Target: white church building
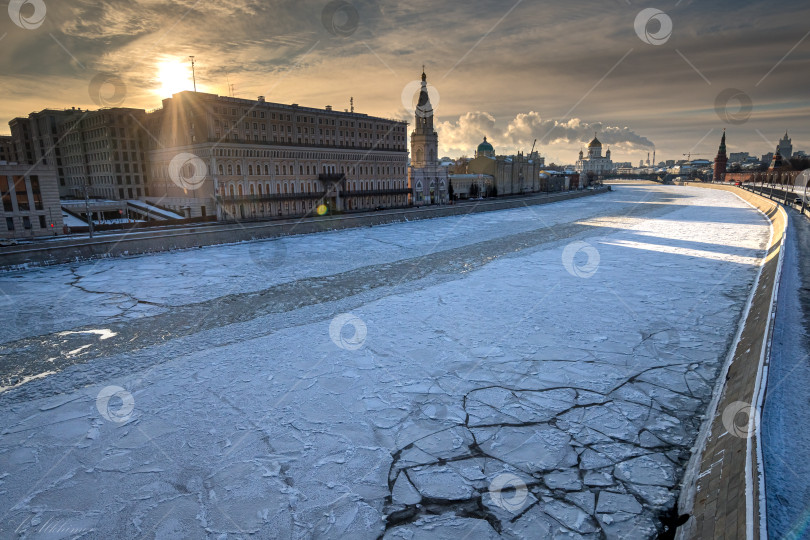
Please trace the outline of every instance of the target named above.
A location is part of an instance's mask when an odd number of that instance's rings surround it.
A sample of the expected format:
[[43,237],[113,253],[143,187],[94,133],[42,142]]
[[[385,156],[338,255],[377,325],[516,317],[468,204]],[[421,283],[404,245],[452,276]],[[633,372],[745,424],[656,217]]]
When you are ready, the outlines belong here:
[[611,159],[611,150],[607,149],[605,157],[602,156],[602,144],[595,135],[588,147],[588,158],[584,157],[583,150],[579,154],[579,159],[576,164],[576,169],[578,173],[585,174],[592,173],[597,176],[604,175],[610,173],[614,170],[614,165]]

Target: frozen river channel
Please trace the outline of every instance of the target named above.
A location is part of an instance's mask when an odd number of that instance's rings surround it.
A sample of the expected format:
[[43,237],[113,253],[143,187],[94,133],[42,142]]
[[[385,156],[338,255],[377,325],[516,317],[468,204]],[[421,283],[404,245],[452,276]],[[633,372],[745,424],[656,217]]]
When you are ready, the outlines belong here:
[[136,257],[96,261],[0,274],[4,322],[0,331],[0,537],[52,533],[65,538],[351,538],[355,539],[640,538],[656,536],[671,518],[682,474],[763,256],[771,228],[764,217],[730,192],[658,185],[618,185],[611,193],[548,205]]

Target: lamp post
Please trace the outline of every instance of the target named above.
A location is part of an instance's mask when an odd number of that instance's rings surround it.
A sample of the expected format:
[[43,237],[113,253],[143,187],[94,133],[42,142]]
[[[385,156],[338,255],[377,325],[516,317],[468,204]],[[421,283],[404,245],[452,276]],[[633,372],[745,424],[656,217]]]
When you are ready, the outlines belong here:
[[89,234],[90,238],[93,238],[93,234],[94,230],[93,225],[93,218],[90,212],[89,199],[88,187],[87,183],[87,179],[85,176],[84,188],[85,204],[86,214],[88,218]]

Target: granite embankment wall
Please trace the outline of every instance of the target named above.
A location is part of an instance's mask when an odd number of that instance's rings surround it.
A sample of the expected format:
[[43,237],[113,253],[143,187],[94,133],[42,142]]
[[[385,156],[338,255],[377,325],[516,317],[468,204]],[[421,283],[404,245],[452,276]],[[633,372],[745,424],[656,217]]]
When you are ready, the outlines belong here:
[[761,211],[772,223],[772,235],[760,274],[739,328],[739,337],[719,377],[716,389],[684,479],[678,513],[690,515],[689,520],[678,529],[677,538],[737,538],[760,539],[765,531],[765,515],[762,470],[760,458],[758,422],[767,374],[768,348],[787,224],[787,213],[776,202],[743,189],[725,185],[693,183],[688,185],[704,188],[731,191]]

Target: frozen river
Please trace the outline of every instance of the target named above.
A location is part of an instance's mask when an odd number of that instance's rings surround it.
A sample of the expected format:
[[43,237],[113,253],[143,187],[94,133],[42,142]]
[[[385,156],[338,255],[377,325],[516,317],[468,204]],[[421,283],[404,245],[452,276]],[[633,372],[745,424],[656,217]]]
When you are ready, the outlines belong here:
[[683,187],[620,185],[613,193],[542,206],[122,259],[95,261],[0,275],[5,322],[0,328],[0,536],[67,531],[64,537],[111,538],[437,538],[649,538],[661,531],[678,495],[678,484],[771,232],[766,218],[729,192]]

